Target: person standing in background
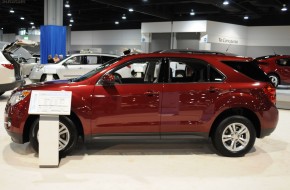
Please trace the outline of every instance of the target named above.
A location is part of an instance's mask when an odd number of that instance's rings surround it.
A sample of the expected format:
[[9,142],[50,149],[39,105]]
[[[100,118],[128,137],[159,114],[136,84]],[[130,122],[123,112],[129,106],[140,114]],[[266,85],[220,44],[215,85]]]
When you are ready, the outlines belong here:
[[52,55],[48,55],[48,61],[46,62],[50,63],[54,63],[54,58],[53,60]]
[[57,53],[56,55],[55,53],[54,59],[53,57],[54,63],[56,63],[60,61],[60,60]]

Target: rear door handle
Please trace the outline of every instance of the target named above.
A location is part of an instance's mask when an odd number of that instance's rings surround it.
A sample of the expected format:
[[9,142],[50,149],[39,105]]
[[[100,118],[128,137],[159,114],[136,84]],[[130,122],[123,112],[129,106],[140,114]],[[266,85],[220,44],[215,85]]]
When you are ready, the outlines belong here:
[[212,93],[219,91],[218,90],[220,89],[213,87],[211,87],[207,90]]
[[148,96],[160,95],[159,94],[159,92],[153,91],[154,90],[149,90],[144,93],[144,94]]

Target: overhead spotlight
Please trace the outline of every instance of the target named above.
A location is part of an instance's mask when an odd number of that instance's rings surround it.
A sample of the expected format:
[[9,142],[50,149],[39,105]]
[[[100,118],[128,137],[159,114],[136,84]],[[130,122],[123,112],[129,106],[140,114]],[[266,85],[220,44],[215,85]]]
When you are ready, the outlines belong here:
[[11,8],[9,12],[12,13],[16,12]]
[[229,1],[225,0],[223,3],[223,5],[228,5],[229,3]]
[[68,11],[67,16],[71,16],[73,15],[69,12]]
[[283,11],[283,12],[288,10],[285,3],[284,5],[283,3],[283,8],[282,6],[281,11]]
[[75,21],[71,18],[70,21],[72,23]]
[[195,13],[192,8],[190,14],[191,16],[195,15]]
[[35,29],[35,26],[32,26],[32,29]]
[[24,17],[20,17],[21,21],[22,20],[26,19]]
[[2,31],[4,28],[1,28]]
[[34,22],[30,22],[30,25],[34,25]]
[[133,12],[135,10],[132,8],[127,9],[130,11],[128,12]]
[[72,25],[73,24],[69,24],[70,28]]
[[118,25],[119,23],[119,21],[115,21],[115,24]]
[[123,13],[122,19],[126,20],[124,19],[126,19],[126,15],[124,14]]
[[67,8],[71,7],[70,6],[69,1],[66,1],[65,6]]
[[248,20],[249,18],[249,16],[245,15],[244,18],[244,20]]

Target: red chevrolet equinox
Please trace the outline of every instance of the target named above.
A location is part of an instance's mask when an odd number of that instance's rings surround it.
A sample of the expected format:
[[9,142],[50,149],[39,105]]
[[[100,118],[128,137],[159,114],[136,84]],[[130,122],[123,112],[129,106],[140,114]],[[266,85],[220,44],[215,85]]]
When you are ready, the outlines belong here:
[[[33,148],[38,152],[38,141],[39,115],[28,115],[31,90],[72,91],[71,114],[66,116],[60,116],[59,125],[59,150],[62,157],[73,151],[79,137],[87,141],[97,139],[117,138],[122,139],[126,138],[159,139],[173,138],[180,139],[201,135],[212,140],[212,144],[220,155],[234,157],[242,156],[249,152],[254,144],[256,137],[261,138],[270,134],[275,129],[278,119],[278,111],[275,105],[276,97],[276,90],[266,75],[251,59],[219,55],[168,53],[154,53],[148,54],[129,55],[117,58],[108,62],[80,77],[68,80],[60,80],[28,85],[16,89],[8,100],[5,111],[5,127],[14,142],[19,143],[30,142]],[[184,74],[180,76],[175,72],[182,70]]]

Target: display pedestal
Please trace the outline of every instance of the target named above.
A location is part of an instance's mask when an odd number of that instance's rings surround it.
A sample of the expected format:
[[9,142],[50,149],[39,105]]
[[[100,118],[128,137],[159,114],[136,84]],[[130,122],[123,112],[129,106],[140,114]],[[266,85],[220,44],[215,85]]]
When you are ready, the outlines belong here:
[[38,131],[39,137],[38,136],[39,143],[39,167],[58,167],[59,163],[59,116],[57,115],[40,115],[39,128],[39,133]]

